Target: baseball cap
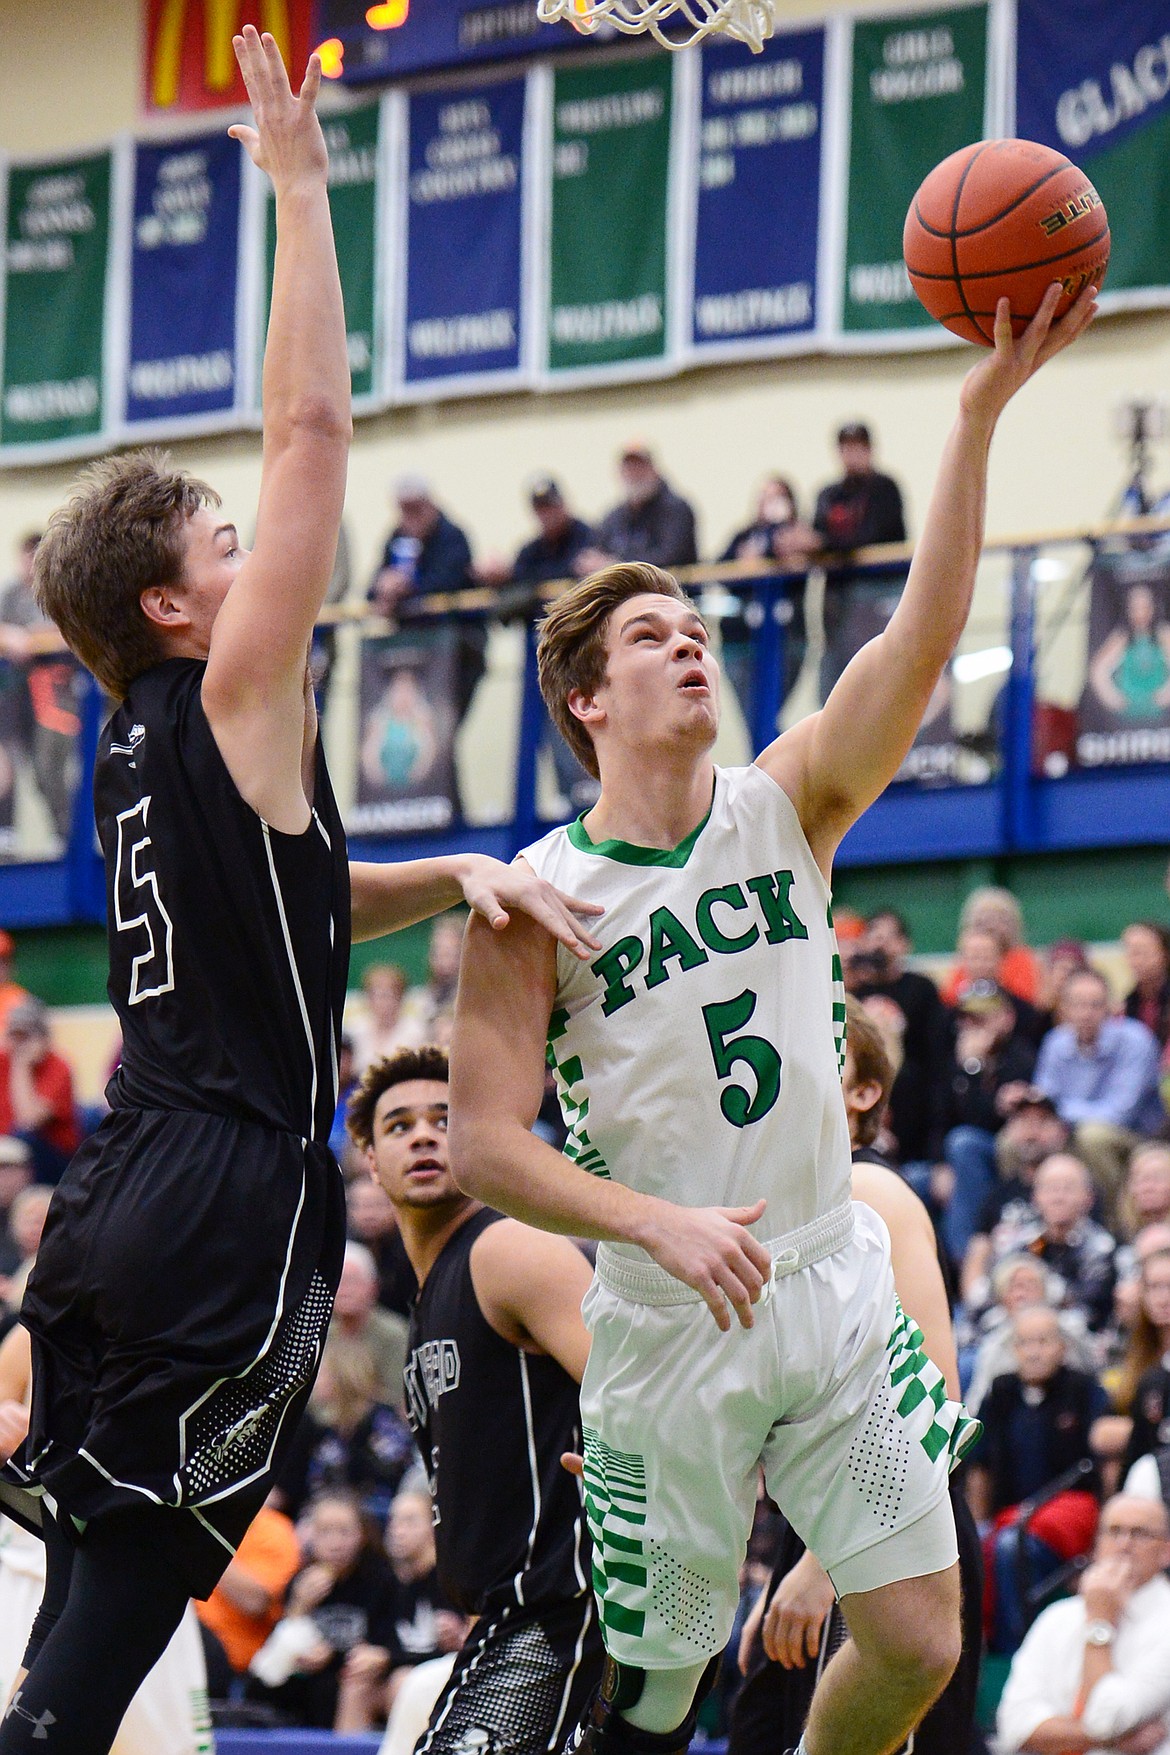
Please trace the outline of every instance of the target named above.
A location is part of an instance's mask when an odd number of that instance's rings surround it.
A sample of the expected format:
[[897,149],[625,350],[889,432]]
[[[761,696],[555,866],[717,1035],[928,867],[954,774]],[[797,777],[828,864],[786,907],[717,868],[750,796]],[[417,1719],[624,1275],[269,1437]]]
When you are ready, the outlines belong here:
[[1018,1100],[1012,1112],[1017,1113],[1024,1109],[1040,1109],[1057,1118],[1059,1113],[1055,1103],[1052,1098],[1035,1087],[1029,1087]]
[[838,430],[837,437],[838,446],[847,442],[860,442],[868,445],[872,444],[870,430],[864,422],[851,422],[845,424]]
[[533,506],[543,506],[563,503],[563,496],[556,480],[549,475],[537,475],[530,481],[528,491],[530,501]]

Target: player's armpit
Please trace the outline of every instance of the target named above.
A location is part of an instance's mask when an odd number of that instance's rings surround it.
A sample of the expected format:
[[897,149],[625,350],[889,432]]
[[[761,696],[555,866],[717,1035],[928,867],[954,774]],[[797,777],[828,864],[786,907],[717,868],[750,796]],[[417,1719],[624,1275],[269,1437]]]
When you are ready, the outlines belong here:
[[589,1335],[581,1315],[581,1305],[592,1278],[590,1265],[578,1247],[567,1237],[550,1235],[511,1219],[492,1225],[477,1238],[471,1251],[470,1268],[476,1296],[485,1319],[507,1342],[552,1356],[575,1381],[581,1382],[589,1350]]

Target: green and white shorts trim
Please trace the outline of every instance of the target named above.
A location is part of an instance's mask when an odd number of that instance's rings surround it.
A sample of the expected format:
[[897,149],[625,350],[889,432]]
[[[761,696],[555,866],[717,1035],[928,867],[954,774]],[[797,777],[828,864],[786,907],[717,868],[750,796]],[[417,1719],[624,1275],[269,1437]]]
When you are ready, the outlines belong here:
[[[924,1352],[921,1333],[902,1311],[894,1292],[885,1225],[860,1203],[847,1241],[816,1260],[784,1239],[771,1246],[775,1268],[751,1329],[720,1333],[702,1301],[686,1290],[654,1302],[654,1265],[619,1275],[604,1261],[583,1306],[594,1341],[582,1388],[586,1504],[594,1547],[594,1579],[606,1648],[615,1659],[650,1669],[692,1665],[725,1646],[738,1602],[738,1575],[754,1510],[757,1470],[763,1464],[770,1493],[827,1569],[840,1595],[947,1568],[958,1556],[946,1479],[981,1430],[960,1405],[947,1400],[942,1376]],[[839,1214],[817,1223],[837,1232]]]

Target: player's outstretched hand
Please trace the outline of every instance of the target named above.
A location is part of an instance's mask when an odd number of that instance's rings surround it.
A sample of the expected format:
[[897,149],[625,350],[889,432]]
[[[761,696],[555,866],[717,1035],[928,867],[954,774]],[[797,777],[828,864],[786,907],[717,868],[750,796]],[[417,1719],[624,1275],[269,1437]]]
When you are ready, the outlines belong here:
[[780,1581],[763,1618],[762,1641],[766,1657],[786,1668],[801,1668],[818,1655],[825,1619],[836,1598],[830,1579],[813,1555],[807,1551],[790,1571]]
[[465,862],[461,879],[464,898],[470,908],[479,913],[494,930],[503,930],[509,923],[511,909],[528,915],[583,961],[602,947],[584,928],[579,917],[601,915],[603,907],[566,895],[538,876],[525,864],[506,865],[486,855],[469,855]]
[[652,1202],[653,1219],[638,1240],[659,1265],[701,1294],[721,1331],[730,1331],[733,1311],[744,1329],[754,1326],[753,1307],[771,1274],[771,1258],[761,1243],[745,1228],[761,1219],[767,1203],[762,1199],[747,1208],[689,1208],[658,1200]]
[[1059,322],[1052,320],[1062,290],[1059,282],[1052,283],[1028,327],[1017,340],[1013,337],[1009,299],[998,300],[994,329],[994,348],[969,371],[960,390],[960,404],[965,412],[993,424],[1010,399],[1046,361],[1073,343],[1092,321],[1097,312],[1097,287],[1087,286]]
[[295,185],[299,181],[321,181],[327,173],[328,154],[315,106],[321,80],[321,63],[317,54],[311,55],[299,95],[293,94],[279,49],[270,33],[259,34],[253,25],[245,25],[241,33],[232,39],[256,125],[234,124],[227,132],[242,144],[258,167],[268,174],[277,190]]

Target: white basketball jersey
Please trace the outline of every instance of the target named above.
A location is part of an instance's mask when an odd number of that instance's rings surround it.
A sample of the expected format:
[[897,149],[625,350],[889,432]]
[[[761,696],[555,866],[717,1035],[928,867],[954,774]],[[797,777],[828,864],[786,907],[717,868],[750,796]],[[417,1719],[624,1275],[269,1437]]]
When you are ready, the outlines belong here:
[[616,841],[592,843],[580,822],[555,830],[523,853],[535,871],[565,892],[603,905],[605,914],[589,926],[604,948],[586,964],[558,945],[556,1002],[549,1030],[549,1054],[569,1135],[565,1154],[584,1169],[683,1205],[744,1205],[766,1196],[768,1209],[753,1230],[763,1239],[778,1238],[850,1199],[850,1145],[840,1082],[844,1053],[844,992],[828,892],[790,799],[760,768],[717,769],[710,815],[682,844],[668,852]]

